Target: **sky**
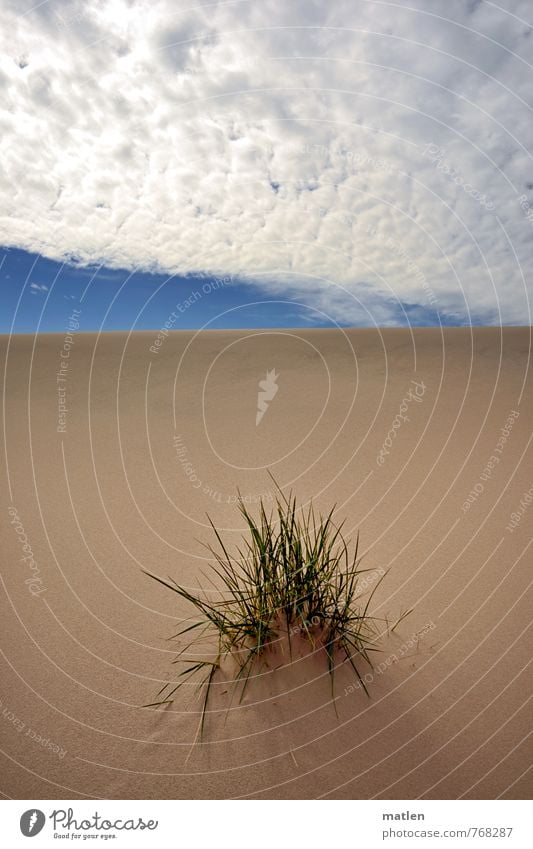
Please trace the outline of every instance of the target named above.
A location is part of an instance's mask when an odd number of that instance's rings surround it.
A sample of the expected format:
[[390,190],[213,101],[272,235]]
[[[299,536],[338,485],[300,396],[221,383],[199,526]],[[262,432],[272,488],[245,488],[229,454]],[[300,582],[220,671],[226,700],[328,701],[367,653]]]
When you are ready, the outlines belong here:
[[82,330],[159,328],[175,312],[174,328],[529,324],[533,262],[533,8],[529,0],[508,0],[502,5],[484,0],[266,0],[196,3],[156,0],[0,0],[0,332],[62,331],[73,308],[80,310]]

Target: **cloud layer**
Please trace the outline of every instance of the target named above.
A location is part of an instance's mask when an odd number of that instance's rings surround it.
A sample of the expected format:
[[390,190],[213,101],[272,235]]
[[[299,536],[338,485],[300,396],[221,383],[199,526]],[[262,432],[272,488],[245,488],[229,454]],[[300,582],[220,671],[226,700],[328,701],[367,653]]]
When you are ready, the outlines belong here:
[[532,39],[528,0],[508,0],[505,10],[490,2],[379,2],[375,0],[270,0],[208,4],[178,11],[171,0],[88,0],[81,2],[4,0],[0,18],[3,40],[0,64],[0,168],[2,242],[54,258],[173,273],[232,274],[275,292],[298,294],[337,320],[384,324],[397,321],[399,309],[438,311],[443,320],[530,323],[527,287],[533,267],[533,225],[526,213],[533,202]]

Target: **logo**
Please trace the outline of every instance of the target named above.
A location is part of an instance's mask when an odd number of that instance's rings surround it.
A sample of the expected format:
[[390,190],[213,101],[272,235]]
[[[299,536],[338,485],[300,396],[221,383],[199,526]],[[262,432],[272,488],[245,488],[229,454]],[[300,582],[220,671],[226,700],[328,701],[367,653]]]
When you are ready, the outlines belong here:
[[260,390],[258,393],[257,403],[256,426],[259,424],[267,410],[269,404],[273,399],[277,393],[279,388],[276,381],[279,376],[274,369],[266,372],[266,379],[260,380],[258,385]]
[[42,829],[45,823],[46,818],[43,812],[37,809],[31,809],[23,813],[20,819],[20,828],[23,835],[27,837],[32,837],[37,835]]

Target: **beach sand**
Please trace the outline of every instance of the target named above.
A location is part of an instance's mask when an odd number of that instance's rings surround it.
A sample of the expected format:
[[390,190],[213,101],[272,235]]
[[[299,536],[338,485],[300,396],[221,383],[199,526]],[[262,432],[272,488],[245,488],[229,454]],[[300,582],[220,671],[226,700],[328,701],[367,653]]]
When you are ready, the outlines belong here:
[[[212,331],[159,334],[155,332],[117,333],[0,337],[5,388],[1,507],[2,607],[0,718],[2,795],[24,799],[79,798],[527,798],[531,791],[528,701],[532,680],[528,678],[532,517],[530,328],[448,328],[441,329]],[[414,609],[394,633],[384,634],[373,675],[366,669],[369,699],[345,666],[336,671],[334,707],[324,655],[271,656],[250,682],[241,704],[224,679],[215,683],[204,743],[193,746],[202,707],[193,687],[183,687],[174,704],[162,709],[141,709],[179,669],[171,663],[179,646],[168,639],[191,608],[144,574],[143,569],[195,588],[208,570],[209,514],[230,545],[237,543],[243,526],[235,504],[237,487],[253,511],[259,497],[272,498],[273,488],[267,469],[304,504],[312,497],[323,512],[336,503],[335,517],[350,537],[358,533],[371,583],[388,570],[373,599],[372,612],[393,622],[405,609]],[[274,369],[266,385],[278,387],[256,426],[259,384]]]

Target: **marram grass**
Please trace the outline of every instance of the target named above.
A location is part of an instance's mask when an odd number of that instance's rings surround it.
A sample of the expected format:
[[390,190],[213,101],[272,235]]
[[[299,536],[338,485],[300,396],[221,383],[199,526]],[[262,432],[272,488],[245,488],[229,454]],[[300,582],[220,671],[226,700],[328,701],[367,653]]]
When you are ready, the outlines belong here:
[[[275,505],[268,513],[262,500],[255,519],[240,498],[238,504],[248,530],[233,555],[229,552],[218,530],[209,518],[218,547],[207,546],[214,560],[210,582],[221,594],[214,602],[203,588],[193,593],[170,578],[166,580],[147,572],[149,576],[190,603],[195,609],[196,619],[188,622],[172,639],[187,635],[189,640],[173,662],[185,665],[176,681],[166,684],[157,695],[158,700],[144,707],[152,707],[171,703],[173,695],[189,678],[205,672],[198,684],[203,695],[199,734],[202,735],[211,686],[216,671],[225,657],[233,656],[237,664],[235,686],[241,685],[241,700],[256,660],[284,634],[288,640],[290,650],[295,634],[308,640],[314,648],[324,653],[331,679],[332,698],[335,668],[341,662],[347,662],[368,695],[360,669],[362,663],[372,667],[370,652],[375,651],[378,619],[368,613],[371,600],[385,573],[375,583],[371,593],[361,593],[358,587],[362,574],[374,570],[360,569],[358,534],[353,546],[343,537],[341,525],[336,527],[333,521],[334,508],[326,515],[317,515],[312,504],[305,510],[299,508],[291,493],[287,498],[278,486]],[[210,660],[187,659],[185,655],[207,636],[215,637],[216,642],[215,657]]]

